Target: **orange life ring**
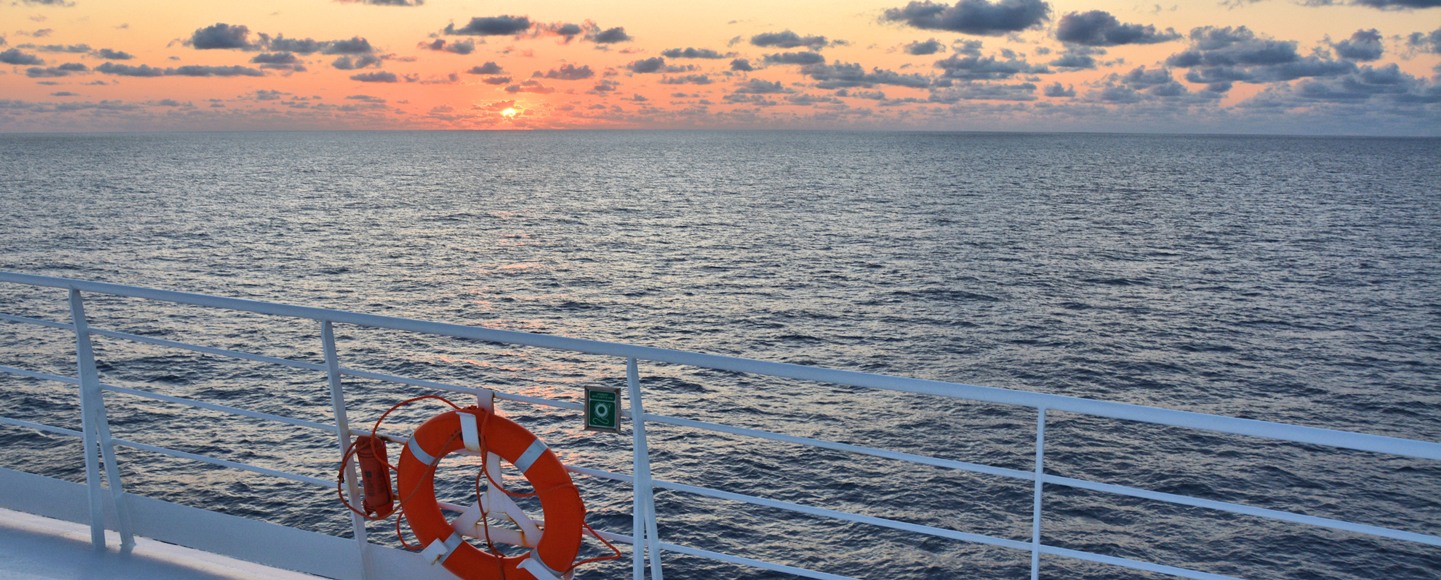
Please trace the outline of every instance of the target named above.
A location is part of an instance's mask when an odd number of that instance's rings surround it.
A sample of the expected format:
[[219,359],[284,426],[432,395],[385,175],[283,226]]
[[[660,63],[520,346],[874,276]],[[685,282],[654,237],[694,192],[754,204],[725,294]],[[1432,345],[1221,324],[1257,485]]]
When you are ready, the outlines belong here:
[[[533,434],[513,421],[473,406],[432,417],[418,428],[402,452],[398,468],[398,497],[403,498],[402,509],[426,554],[458,577],[472,579],[504,578],[550,580],[570,570],[581,544],[584,508],[577,489],[559,459]],[[466,446],[462,430],[474,432],[476,425],[484,426],[480,435],[486,449],[516,466],[530,483],[542,505],[545,527],[537,546],[527,553],[519,556],[499,556],[485,552],[464,541],[442,514],[434,492],[434,465],[443,457]],[[462,415],[471,415],[477,422],[463,426]]]

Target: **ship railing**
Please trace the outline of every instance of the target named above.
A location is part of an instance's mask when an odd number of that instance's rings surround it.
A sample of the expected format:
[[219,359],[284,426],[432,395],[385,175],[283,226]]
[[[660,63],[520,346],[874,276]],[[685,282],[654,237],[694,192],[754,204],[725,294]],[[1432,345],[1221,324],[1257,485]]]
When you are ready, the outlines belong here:
[[[1225,575],[1043,544],[1044,487],[1059,486],[1343,531],[1441,548],[1441,536],[1063,476],[1045,470],[1047,413],[1060,412],[1441,462],[1441,443],[1319,428],[1024,391],[859,372],[310,307],[0,271],[0,282],[67,290],[71,320],[62,322],[0,312],[0,320],[72,331],[76,337],[76,377],[0,365],[0,372],[77,386],[82,416],[81,431],[1,416],[0,424],[83,439],[86,478],[85,495],[93,545],[104,548],[106,525],[119,533],[122,549],[130,545],[137,528],[132,506],[147,499],[125,493],[113,449],[122,446],[333,489],[335,481],[112,437],[107,422],[103,392],[120,393],[333,433],[337,436],[337,458],[360,431],[351,429],[340,381],[346,376],[580,411],[582,403],[489,390],[344,367],[341,363],[332,326],[344,324],[624,359],[632,439],[631,474],[568,464],[570,472],[629,483],[632,487],[632,529],[629,534],[601,531],[603,537],[631,545],[633,578],[663,578],[662,554],[668,552],[812,578],[845,578],[835,574],[666,542],[658,536],[654,492],[667,490],[1030,553],[1031,578],[1039,578],[1043,554],[1187,578],[1230,578]],[[1033,482],[1030,541],[966,532],[657,479],[651,475],[646,425],[664,424]],[[746,374],[1029,408],[1035,412],[1034,468],[1021,470],[648,413],[640,373],[642,361]],[[317,422],[101,383],[90,337],[99,336],[326,373],[335,423]],[[92,326],[84,307],[86,294],[126,297],[167,303],[311,320],[319,326],[325,363],[321,364],[163,339]],[[398,572],[417,573],[409,561],[367,541],[364,522],[352,513],[357,565],[288,558],[229,539],[200,546],[220,553],[330,576],[381,577]],[[356,491],[353,473],[346,479],[353,496]],[[195,537],[173,539],[183,544]]]

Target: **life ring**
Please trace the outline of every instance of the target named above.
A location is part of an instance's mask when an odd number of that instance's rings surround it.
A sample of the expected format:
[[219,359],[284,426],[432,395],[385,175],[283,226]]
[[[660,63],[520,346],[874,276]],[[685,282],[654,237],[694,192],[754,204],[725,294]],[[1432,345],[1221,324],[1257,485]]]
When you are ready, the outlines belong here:
[[[398,468],[398,497],[403,498],[402,509],[421,545],[426,547],[422,553],[460,578],[473,579],[493,578],[551,580],[560,577],[571,568],[581,546],[585,512],[578,490],[556,455],[533,434],[513,421],[473,406],[432,417],[418,428],[402,452]],[[476,439],[483,441],[484,450],[494,453],[514,465],[532,485],[542,506],[545,525],[539,542],[530,552],[517,556],[500,556],[485,552],[464,541],[441,512],[434,490],[434,467],[445,455],[477,443]]]

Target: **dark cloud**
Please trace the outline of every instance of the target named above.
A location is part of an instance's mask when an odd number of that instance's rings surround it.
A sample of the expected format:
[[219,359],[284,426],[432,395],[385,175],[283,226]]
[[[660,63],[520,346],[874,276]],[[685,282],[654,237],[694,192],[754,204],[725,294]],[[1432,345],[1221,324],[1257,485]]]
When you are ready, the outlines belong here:
[[77,93],[72,92],[68,91],[59,91],[51,93],[51,96],[58,97],[75,97],[82,96]]
[[1072,98],[1076,96],[1076,92],[1073,86],[1069,85],[1063,86],[1058,81],[1044,88],[1043,94],[1048,97],[1057,98]]
[[165,70],[147,65],[138,65],[138,66],[106,62],[96,67],[95,70],[101,73],[120,76],[143,77],[158,77],[165,75]]
[[261,44],[265,49],[278,52],[291,52],[301,54],[311,54],[322,51],[328,44],[310,38],[300,39],[292,39],[286,38],[282,35],[278,35],[273,38],[261,33]]
[[818,82],[817,87],[825,89],[860,88],[871,88],[877,85],[889,85],[916,88],[924,88],[931,85],[931,79],[922,75],[906,74],[875,68],[868,72],[858,64],[850,63],[836,63],[832,65],[817,65],[804,67],[802,73]]
[[232,77],[239,76],[260,77],[266,75],[262,70],[240,66],[215,66],[187,65],[164,70],[166,75],[171,76],[206,77]]
[[1407,37],[1407,41],[1408,45],[1413,48],[1432,53],[1441,54],[1441,28],[1429,33],[1413,33]]
[[750,43],[759,47],[793,48],[804,47],[814,51],[827,47],[831,43],[823,36],[802,36],[790,30],[786,30],[781,32],[763,33],[751,37]]
[[399,78],[393,73],[386,71],[373,71],[375,72],[364,73],[353,75],[349,78],[361,82],[376,83],[374,82],[385,83],[394,83],[399,82]]
[[1051,72],[1044,66],[1032,65],[1012,54],[1005,60],[998,60],[994,57],[971,54],[955,54],[943,60],[935,62],[935,66],[943,70],[943,75],[947,78],[967,81],[1008,79],[1019,74],[1035,74]]
[[611,44],[633,40],[633,38],[626,33],[623,27],[615,27],[587,35],[586,39],[598,44]]
[[323,42],[321,51],[324,54],[335,55],[348,55],[369,54],[373,53],[373,49],[367,39],[357,36],[347,40],[340,40]]
[[249,41],[249,28],[243,25],[232,25],[224,23],[218,23],[214,25],[196,30],[186,44],[198,49],[255,49],[260,48]]
[[1057,40],[1068,43],[1090,46],[1111,46],[1131,44],[1151,44],[1179,39],[1181,35],[1170,29],[1159,32],[1152,25],[1122,24],[1112,14],[1099,10],[1095,10],[1083,13],[1069,13],[1061,18],[1056,31]]
[[759,79],[751,79],[746,82],[737,86],[734,92],[738,94],[773,94],[792,93],[793,91],[785,88],[781,83],[773,81],[767,81]]
[[468,74],[485,75],[490,75],[503,74],[503,70],[501,66],[492,61],[488,61],[482,65],[472,67],[471,69],[467,71]]
[[1332,44],[1337,56],[1346,60],[1361,61],[1371,61],[1378,60],[1383,54],[1383,47],[1380,33],[1375,29],[1368,30],[1358,30],[1348,39]]
[[767,64],[792,65],[810,65],[823,63],[825,59],[820,53],[806,51],[804,52],[798,52],[782,53],[766,55],[763,60]]
[[252,58],[250,62],[263,65],[294,65],[299,63],[300,61],[294,53],[283,52],[277,53],[261,53]]
[[945,48],[944,44],[935,39],[930,39],[923,42],[913,42],[905,46],[905,52],[912,55],[928,55],[937,53],[941,51]]
[[537,81],[532,80],[528,80],[516,85],[510,85],[505,88],[506,91],[512,93],[527,93],[546,94],[553,93],[554,89],[545,86]]
[[665,60],[660,57],[654,57],[652,58],[638,60],[630,63],[625,67],[629,70],[636,73],[654,73],[659,71],[665,66]]
[[1083,45],[1077,45],[1070,48],[1048,64],[1063,70],[1087,70],[1097,68],[1098,64],[1095,58],[1096,54],[1104,54],[1104,50],[1087,47]]
[[343,3],[359,3],[371,5],[384,6],[413,7],[424,5],[424,0],[337,0]]
[[619,84],[611,80],[606,79],[599,82],[588,93],[605,96],[619,89]]
[[677,48],[664,50],[661,54],[665,57],[671,58],[710,59],[719,59],[726,58],[727,55],[708,49],[688,48],[683,49]]
[[1215,91],[1210,88],[1195,93],[1174,79],[1173,72],[1167,69],[1149,69],[1143,66],[1132,70],[1124,74],[1112,74],[1107,76],[1099,91],[1094,91],[1087,96],[1091,100],[1109,103],[1126,104],[1146,102],[1155,103],[1167,103],[1182,106],[1213,103],[1223,96],[1224,91]]
[[374,55],[368,54],[364,54],[356,56],[346,55],[338,57],[335,61],[332,62],[332,67],[339,70],[357,70],[370,67],[379,67],[382,63],[382,59]]
[[1037,88],[1035,84],[1029,82],[1017,84],[964,82],[947,87],[933,90],[929,98],[931,102],[951,104],[963,101],[984,100],[1017,101],[1033,101],[1038,99],[1035,93]]
[[0,46],[3,46],[7,44],[6,38],[2,36],[0,36]]
[[1168,66],[1191,69],[1186,75],[1187,80],[1198,83],[1218,83],[1241,82],[1259,83],[1287,81],[1308,77],[1322,77],[1346,74],[1355,70],[1355,63],[1325,59],[1315,55],[1302,57],[1297,51],[1295,42],[1281,41],[1258,37],[1246,27],[1208,27],[1194,28],[1190,34],[1192,45],[1188,50],[1171,56],[1165,61]]
[[587,79],[593,77],[595,73],[588,65],[577,67],[572,64],[564,64],[561,67],[547,71],[543,76],[544,78],[570,81]]
[[707,75],[701,74],[688,75],[675,77],[665,77],[661,80],[661,84],[668,84],[675,85],[684,84],[705,85],[710,84],[714,81]]
[[43,52],[77,54],[89,54],[93,52],[90,46],[86,44],[76,44],[72,45],[48,45],[33,47],[35,50]]
[[493,36],[520,34],[530,29],[532,24],[528,17],[503,15],[494,17],[473,17],[466,26],[456,29],[453,24],[448,24],[443,31],[447,34],[456,35]]
[[730,64],[730,70],[734,71],[749,72],[754,70],[748,59],[741,59],[733,59]]
[[507,85],[511,83],[512,79],[510,76],[494,76],[482,80],[482,83],[496,85]]
[[15,65],[42,65],[44,61],[37,56],[13,48],[0,53],[0,63]]
[[70,2],[66,0],[22,0],[22,2],[28,5],[40,5],[62,7],[71,7],[75,6],[74,2]]
[[579,25],[571,23],[565,23],[554,28],[554,33],[567,39],[567,40],[584,32],[584,29]]
[[87,72],[90,70],[86,65],[78,63],[67,63],[54,67],[32,67],[26,70],[27,76],[33,78],[48,78],[63,77],[75,73]]
[[1441,83],[1429,83],[1401,71],[1397,65],[1393,63],[1382,67],[1363,66],[1353,73],[1335,78],[1305,80],[1293,88],[1294,95],[1302,99],[1331,101],[1356,102],[1375,100],[1387,100],[1398,103],[1432,104],[1441,103]]
[[923,2],[912,1],[903,8],[887,9],[881,18],[886,21],[901,22],[913,27],[931,30],[943,30],[967,34],[997,36],[1039,27],[1049,20],[1050,6],[1043,0],[998,0],[994,3],[983,0],[961,0],[953,6],[933,3],[928,0]]
[[117,51],[106,48],[102,48],[93,53],[96,57],[109,60],[130,60],[134,58],[134,56],[128,53],[121,51]]

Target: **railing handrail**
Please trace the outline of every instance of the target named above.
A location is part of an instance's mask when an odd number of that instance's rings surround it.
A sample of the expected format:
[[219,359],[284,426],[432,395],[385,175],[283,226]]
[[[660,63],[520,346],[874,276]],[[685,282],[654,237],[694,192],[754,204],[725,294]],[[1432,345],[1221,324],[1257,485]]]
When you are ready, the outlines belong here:
[[472,339],[642,360],[851,386],[897,391],[1027,407],[1269,439],[1441,461],[1441,443],[1347,431],[1295,425],[1052,394],[799,365],[651,347],[370,314],[89,281],[0,271],[0,281],[92,292],[192,305]]

